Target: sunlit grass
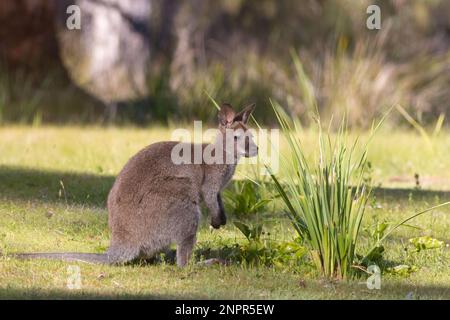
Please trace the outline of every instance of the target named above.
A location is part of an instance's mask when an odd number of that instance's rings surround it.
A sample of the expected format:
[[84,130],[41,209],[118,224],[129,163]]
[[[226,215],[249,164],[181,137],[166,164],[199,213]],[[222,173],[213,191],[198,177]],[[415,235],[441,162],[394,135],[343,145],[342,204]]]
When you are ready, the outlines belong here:
[[[143,147],[156,141],[171,140],[172,129],[164,127],[138,128],[125,128],[79,127],[75,126],[63,127],[48,126],[32,128],[24,126],[0,127],[0,165],[56,170],[64,172],[79,172],[106,175],[116,175],[128,159]],[[434,144],[438,147],[433,150],[428,147],[428,143],[416,131],[398,130],[385,126],[372,140],[368,158],[373,167],[372,177],[375,184],[385,187],[402,187],[411,188],[415,186],[414,174],[418,173],[422,187],[434,189],[450,189],[450,157],[448,153],[450,146],[450,133],[444,130],[434,138]],[[309,160],[317,155],[316,143],[318,134],[312,130],[306,129],[302,132],[303,147]],[[369,133],[353,131],[349,133],[349,140],[360,135],[362,140],[367,139]],[[250,166],[244,166],[238,170],[248,170],[248,175],[253,175],[255,170]],[[193,130],[193,123],[187,123],[176,127]],[[280,151],[287,147],[286,141],[280,139]]]

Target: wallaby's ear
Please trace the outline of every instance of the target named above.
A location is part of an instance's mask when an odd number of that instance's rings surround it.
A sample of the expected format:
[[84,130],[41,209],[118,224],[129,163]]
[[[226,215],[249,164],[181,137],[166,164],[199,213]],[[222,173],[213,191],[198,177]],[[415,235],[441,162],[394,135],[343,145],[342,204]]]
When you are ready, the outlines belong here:
[[226,126],[231,124],[232,123],[233,123],[235,116],[235,112],[229,103],[225,103],[221,105],[218,115],[219,122],[221,126]]
[[252,103],[244,108],[242,111],[235,115],[233,122],[234,121],[240,121],[246,124],[255,108],[255,103]]

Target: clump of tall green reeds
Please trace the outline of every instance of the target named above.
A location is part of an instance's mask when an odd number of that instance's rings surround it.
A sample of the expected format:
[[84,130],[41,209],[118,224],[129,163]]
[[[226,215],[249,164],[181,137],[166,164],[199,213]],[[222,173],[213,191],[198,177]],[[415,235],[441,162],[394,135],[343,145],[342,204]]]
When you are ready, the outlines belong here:
[[272,103],[276,115],[284,135],[290,148],[290,154],[281,158],[282,166],[286,171],[286,180],[282,181],[273,174],[271,176],[286,207],[286,211],[296,231],[310,249],[312,259],[318,268],[326,278],[347,278],[349,274],[356,255],[356,247],[365,210],[370,194],[370,187],[364,183],[364,172],[367,165],[367,145],[363,146],[362,150],[357,153],[358,139],[349,144],[348,140],[345,121],[342,122],[336,136],[332,137],[331,133],[323,130],[319,118],[315,119],[319,131],[318,140],[319,158],[316,166],[307,162],[300,139],[301,127],[298,119],[290,119],[278,104]]
[[362,144],[357,137],[351,142],[348,135],[345,118],[341,123],[338,130],[335,134],[323,129],[319,117],[315,118],[318,130],[318,158],[315,162],[307,161],[301,141],[301,126],[298,119],[289,117],[277,103],[272,101],[272,105],[290,150],[288,154],[280,155],[281,166],[285,171],[285,177],[281,179],[268,169],[277,191],[285,206],[285,211],[297,233],[309,249],[312,260],[325,277],[329,279],[345,279],[350,277],[360,266],[372,261],[371,257],[380,247],[382,242],[395,230],[417,216],[449,204],[446,202],[419,212],[396,224],[384,234],[365,255],[357,255],[356,250],[360,241],[361,225],[371,193],[371,187],[364,178],[368,163],[367,158],[369,142],[386,117],[389,112],[375,125],[373,125],[368,140]]

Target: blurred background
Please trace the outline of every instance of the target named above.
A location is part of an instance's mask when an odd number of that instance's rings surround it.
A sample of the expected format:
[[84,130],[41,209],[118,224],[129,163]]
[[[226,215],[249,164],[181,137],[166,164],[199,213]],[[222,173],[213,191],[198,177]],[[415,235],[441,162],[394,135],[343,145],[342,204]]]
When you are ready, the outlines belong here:
[[[0,8],[0,123],[52,124],[80,124],[103,123],[143,125],[199,120],[216,121],[216,112],[206,92],[220,102],[228,101],[235,105],[257,102],[256,118],[269,126],[275,122],[268,98],[275,99],[293,115],[303,117],[311,107],[309,94],[313,94],[322,117],[328,118],[348,112],[350,125],[363,128],[392,105],[398,103],[422,125],[433,125],[450,111],[450,0],[388,0],[384,1],[316,0],[289,1],[251,0],[58,0],[1,0]],[[366,29],[367,8],[372,3],[381,7],[381,30]],[[81,30],[68,30],[66,8],[73,3],[81,8]],[[397,112],[388,119],[392,125],[407,125],[406,118]],[[306,92],[299,87],[299,67],[304,74],[303,83],[310,87]]]

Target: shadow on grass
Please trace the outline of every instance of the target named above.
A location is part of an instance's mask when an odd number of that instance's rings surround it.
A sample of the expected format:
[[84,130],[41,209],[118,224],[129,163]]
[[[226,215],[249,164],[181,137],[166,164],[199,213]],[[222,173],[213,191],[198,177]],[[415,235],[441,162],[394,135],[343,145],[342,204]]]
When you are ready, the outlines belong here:
[[0,300],[8,299],[9,300],[41,300],[54,299],[79,300],[109,300],[113,299],[134,300],[166,300],[189,299],[201,299],[201,296],[196,297],[191,295],[162,295],[145,293],[141,294],[124,293],[92,292],[79,290],[47,289],[38,289],[34,288],[26,289],[9,287],[7,288],[0,288]]
[[410,199],[422,201],[433,202],[437,199],[441,202],[450,201],[450,191],[444,191],[426,190],[418,189],[396,188],[382,188],[378,187],[373,189],[373,195],[379,199],[395,202],[396,201],[409,201]]
[[60,202],[64,203],[89,205],[101,207],[105,206],[107,196],[114,182],[115,177],[111,176],[76,173],[40,170],[9,166],[0,166],[0,197],[4,199],[49,202]]
[[[392,292],[392,296],[393,295],[403,296],[403,299],[442,299],[450,299],[450,286],[442,285],[417,285],[402,283],[394,282],[384,281],[381,289],[385,292]],[[379,293],[383,296],[383,292]]]
[[[419,300],[424,299],[450,299],[450,287],[443,285],[415,285],[402,281],[394,280],[392,281],[388,280],[382,281],[381,289],[377,290],[369,290],[364,281],[359,282],[353,281],[348,283],[344,282],[332,283],[325,282],[319,279],[314,280],[306,280],[304,287],[293,288],[291,300],[302,299],[306,297],[317,299],[352,299],[356,300],[377,299],[394,299],[398,300],[407,299]],[[230,297],[228,292],[216,292],[213,297],[209,295],[202,295],[192,292],[184,294],[166,294],[115,292],[99,292],[84,290],[45,289],[31,288],[19,288],[12,286],[5,288],[0,288],[0,300],[43,300],[50,299],[73,300],[112,300],[116,299],[127,300],[177,300],[216,299],[223,299],[236,298],[235,296]],[[251,295],[243,293],[244,296],[239,298],[252,299]],[[261,299],[260,295],[256,298]]]
[[[4,199],[11,200],[39,201],[44,202],[57,202],[73,204],[88,205],[101,207],[105,207],[107,196],[115,180],[115,176],[90,174],[45,170],[41,170],[12,166],[0,166],[0,197]],[[389,201],[407,201],[410,199],[426,201],[433,201],[437,198],[441,201],[450,200],[450,191],[433,191],[427,190],[405,189],[375,188],[373,193],[377,198]]]
[[[335,294],[335,298],[329,297],[332,299],[353,299],[357,300],[376,299],[415,300],[428,299],[450,299],[450,287],[444,284],[440,285],[420,284],[415,284],[408,282],[406,278],[397,277],[397,279],[387,279],[383,277],[381,279],[381,289],[368,289],[364,279],[347,283],[343,282],[334,284],[333,287]],[[315,286],[314,291],[318,294],[323,293],[324,289],[320,286]]]

